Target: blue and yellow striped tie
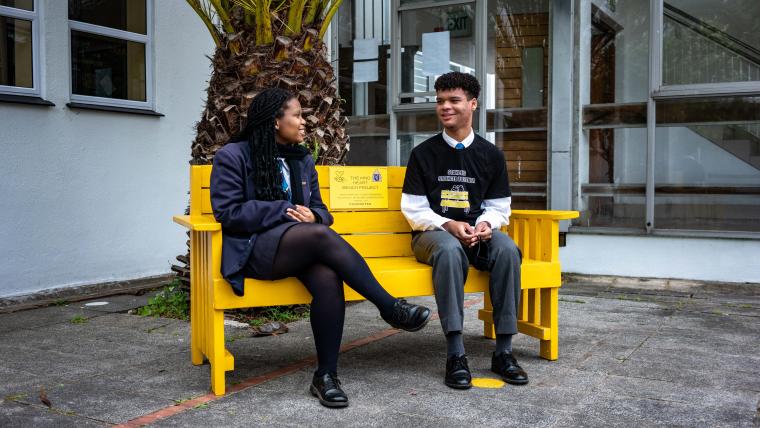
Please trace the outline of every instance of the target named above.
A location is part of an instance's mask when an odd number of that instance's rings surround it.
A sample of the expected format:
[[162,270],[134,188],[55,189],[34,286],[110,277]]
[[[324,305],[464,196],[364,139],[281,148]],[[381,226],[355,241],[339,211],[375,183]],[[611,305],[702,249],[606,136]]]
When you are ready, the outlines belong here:
[[280,170],[282,177],[282,191],[287,194],[288,201],[292,201],[292,194],[290,188],[290,187],[287,182],[285,175],[285,164],[283,160],[282,159],[278,159]]

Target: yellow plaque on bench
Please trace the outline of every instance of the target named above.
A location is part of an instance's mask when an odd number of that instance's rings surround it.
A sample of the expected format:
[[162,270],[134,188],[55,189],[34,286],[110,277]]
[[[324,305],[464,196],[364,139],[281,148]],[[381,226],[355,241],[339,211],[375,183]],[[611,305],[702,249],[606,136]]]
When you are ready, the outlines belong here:
[[386,167],[351,167],[335,166],[330,168],[330,209],[334,210],[347,209],[388,209],[388,171]]

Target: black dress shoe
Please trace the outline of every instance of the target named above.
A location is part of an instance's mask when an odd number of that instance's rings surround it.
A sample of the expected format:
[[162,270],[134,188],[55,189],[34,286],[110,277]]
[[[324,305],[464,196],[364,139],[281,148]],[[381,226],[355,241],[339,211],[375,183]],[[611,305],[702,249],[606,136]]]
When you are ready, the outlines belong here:
[[446,369],[445,384],[450,387],[456,389],[468,389],[472,387],[470,370],[468,366],[466,355],[457,356],[455,355],[447,358]]
[[491,370],[502,377],[505,382],[515,385],[523,385],[528,383],[528,375],[518,364],[516,358],[510,353],[503,353],[496,355],[495,353],[492,357],[492,365]]
[[405,299],[398,299],[394,304],[392,313],[389,317],[383,316],[383,319],[394,328],[401,329],[412,332],[420,330],[426,325],[430,318],[432,313],[427,307],[407,303]]
[[341,385],[337,375],[329,373],[321,376],[314,375],[310,389],[311,393],[319,399],[320,403],[324,406],[334,408],[343,407],[347,407],[349,403],[345,392],[341,389]]

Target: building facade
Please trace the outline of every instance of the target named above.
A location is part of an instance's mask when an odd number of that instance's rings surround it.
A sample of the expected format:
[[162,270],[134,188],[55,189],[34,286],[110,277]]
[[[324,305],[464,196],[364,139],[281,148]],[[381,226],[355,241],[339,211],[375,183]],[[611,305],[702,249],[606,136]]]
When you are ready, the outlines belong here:
[[194,126],[203,109],[210,64],[205,55],[213,53],[213,41],[194,12],[183,1],[145,0],[109,1],[66,0],[0,0],[0,144],[3,150],[0,184],[2,220],[0,227],[0,297],[33,293],[41,290],[153,276],[170,272],[170,262],[185,249],[186,234],[171,222],[171,216],[184,210],[188,200],[188,164],[190,144],[195,135]]
[[[440,130],[434,111],[434,78],[450,69],[474,74],[483,85],[474,129],[505,152],[513,194],[513,209],[576,209],[582,217],[564,226],[567,246],[561,252],[564,271],[579,273],[760,283],[760,2],[748,0],[345,0],[327,39],[348,121],[352,147],[346,162],[353,165],[404,165],[412,148]],[[5,256],[0,266],[0,298],[55,288],[168,274],[171,260],[184,250],[186,236],[169,218],[186,207],[189,147],[203,104],[213,42],[194,12],[181,0],[0,0],[0,141],[6,154],[0,177],[4,214],[0,229],[0,248]]]
[[[503,150],[507,160],[515,209],[573,209],[581,212],[580,218],[565,226],[567,246],[561,253],[564,271],[591,274],[748,282],[760,282],[760,65],[760,3],[750,0],[499,0],[456,1],[396,0],[356,0],[344,5],[332,37],[341,95],[350,116],[351,164],[404,165],[412,147],[440,130],[435,118],[433,83],[436,75],[451,69],[474,74],[483,85],[475,129]],[[368,56],[367,45],[378,47]]]

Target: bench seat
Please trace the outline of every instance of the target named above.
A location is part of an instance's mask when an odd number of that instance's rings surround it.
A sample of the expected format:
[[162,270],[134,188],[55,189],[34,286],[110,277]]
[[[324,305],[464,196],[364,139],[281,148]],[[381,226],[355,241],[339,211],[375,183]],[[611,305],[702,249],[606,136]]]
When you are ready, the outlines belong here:
[[[245,285],[245,295],[241,297],[235,295],[227,282],[221,279],[214,282],[214,309],[233,309],[310,303],[311,295],[295,277],[274,281],[260,281],[246,278]],[[374,275],[387,291],[395,297],[429,296],[434,294],[432,279],[432,268],[416,261],[415,257],[380,257],[366,260]],[[558,282],[560,275],[560,263],[547,262],[527,259],[522,263],[522,275],[523,289],[549,287]],[[465,288],[465,293],[484,292],[488,287],[488,274],[470,267]],[[361,296],[346,285],[344,285],[346,301],[364,300]]]

